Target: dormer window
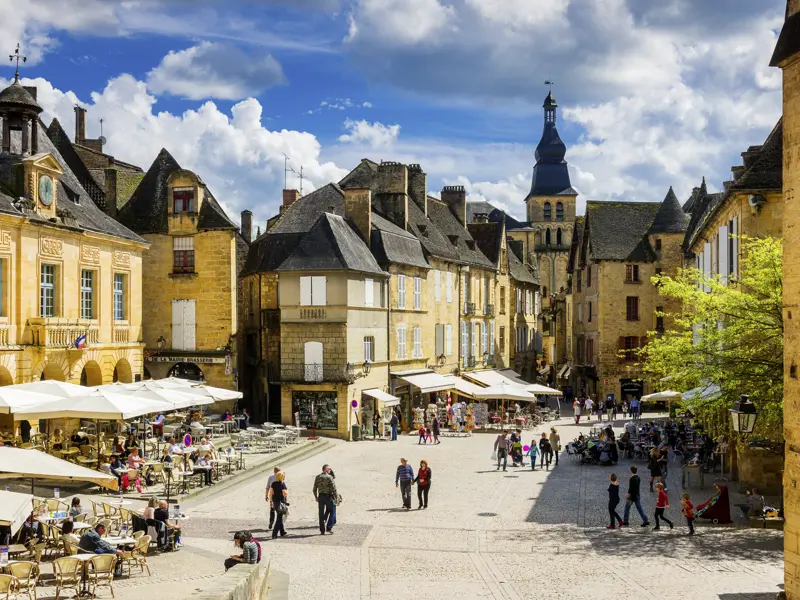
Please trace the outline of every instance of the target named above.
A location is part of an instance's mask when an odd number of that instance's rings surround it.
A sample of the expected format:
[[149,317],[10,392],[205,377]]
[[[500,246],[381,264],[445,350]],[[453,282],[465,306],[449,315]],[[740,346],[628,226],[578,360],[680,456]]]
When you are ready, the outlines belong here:
[[469,249],[474,251],[476,248],[476,242],[473,240],[467,240],[466,243]]
[[195,213],[195,191],[193,187],[177,187],[172,189],[173,207],[173,214],[186,213]]
[[448,238],[451,243],[453,246],[457,246],[458,242],[458,236],[456,235],[448,235]]

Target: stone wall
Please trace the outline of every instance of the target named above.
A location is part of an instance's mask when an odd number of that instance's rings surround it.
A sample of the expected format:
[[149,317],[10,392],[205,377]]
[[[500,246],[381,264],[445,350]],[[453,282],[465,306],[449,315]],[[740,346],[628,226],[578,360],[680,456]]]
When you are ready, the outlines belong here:
[[266,597],[265,589],[267,584],[266,569],[260,565],[241,564],[230,570],[196,589],[192,588],[192,597],[196,600],[257,600]]
[[740,445],[737,449],[738,480],[741,488],[757,487],[761,494],[769,496],[776,496],[781,493],[782,485],[783,457],[762,449],[752,449]]

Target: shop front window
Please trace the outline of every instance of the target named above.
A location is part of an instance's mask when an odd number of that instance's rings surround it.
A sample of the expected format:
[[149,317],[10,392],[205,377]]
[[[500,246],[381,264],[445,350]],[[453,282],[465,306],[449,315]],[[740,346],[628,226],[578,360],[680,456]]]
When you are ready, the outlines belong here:
[[311,429],[313,427],[319,430],[338,430],[338,397],[335,391],[292,391],[293,413],[299,412],[299,418],[300,426]]

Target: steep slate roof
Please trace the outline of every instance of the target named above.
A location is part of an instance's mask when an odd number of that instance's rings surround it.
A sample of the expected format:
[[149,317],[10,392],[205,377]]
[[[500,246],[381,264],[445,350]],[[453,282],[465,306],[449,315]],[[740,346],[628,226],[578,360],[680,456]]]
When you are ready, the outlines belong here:
[[[800,11],[786,19],[780,34],[772,57],[770,62],[770,66],[778,66],[781,62],[799,52],[800,52]],[[788,12],[788,2],[787,4],[787,14]]]
[[[142,243],[147,243],[141,237],[107,215],[96,206],[67,163],[47,135],[45,126],[40,119],[37,137],[39,155],[51,154],[62,168],[63,173],[58,179],[58,183],[55,189],[56,199],[56,212],[62,222],[59,226],[20,203],[15,206],[13,201],[16,195],[11,183],[15,178],[15,170],[20,161],[19,157],[7,156],[0,158],[0,182],[7,181],[6,185],[0,184],[0,212],[27,218],[33,222],[45,225],[91,231]],[[12,139],[12,154],[21,155],[20,140],[18,136]]]
[[370,238],[371,249],[379,264],[386,265],[390,263],[401,264],[423,268],[430,268],[429,262],[425,258],[421,244],[416,237],[395,225],[373,211],[372,218],[372,232]]
[[344,214],[344,196],[340,187],[334,183],[330,183],[300,198],[287,208],[277,223],[269,232],[275,234],[308,232],[323,212],[331,212],[332,207],[337,214]]
[[509,247],[509,251],[507,252],[509,273],[514,280],[539,285],[540,283],[538,272],[522,263],[519,257]]
[[654,234],[659,233],[683,233],[688,229],[689,217],[684,211],[671,186],[664,200],[661,204],[648,233]]
[[481,251],[490,261],[496,265],[498,263],[503,229],[502,222],[490,223],[469,223],[468,229],[473,238],[476,242],[477,246]]
[[61,125],[58,119],[54,118],[47,130],[47,135],[58,149],[60,153],[91,197],[94,202],[102,209],[106,208],[106,194],[101,182],[92,174],[78,154]]
[[350,270],[378,274],[384,274],[364,242],[340,216],[329,213],[323,213],[312,228],[277,269],[281,271],[322,270]]
[[[468,231],[458,220],[452,212],[447,204],[428,196],[428,218],[434,228],[444,235],[450,244],[450,251],[455,251],[452,260],[486,268],[493,268],[494,264],[482,253]],[[412,204],[424,220],[424,215],[414,202],[409,202],[410,214]],[[454,236],[457,240],[455,245],[449,242],[450,236]],[[448,258],[446,255],[441,257]]]
[[472,201],[466,203],[467,215],[467,223],[473,223],[476,214],[486,214],[487,216],[498,209],[488,202],[484,201]]
[[647,261],[655,259],[655,255],[646,238],[647,233],[662,203],[638,202],[609,202],[591,201],[587,202],[585,231],[589,237],[592,255],[595,260],[618,260]]
[[38,113],[43,110],[38,104],[31,93],[20,84],[18,79],[15,78],[15,81],[9,86],[0,92],[0,105],[9,105],[18,107],[22,106],[34,110]]
[[580,261],[579,254],[584,228],[585,216],[576,216],[573,228],[573,235],[571,241],[567,272],[572,273],[575,269],[575,263]]
[[[168,232],[168,181],[170,176],[182,168],[166,149],[162,149],[129,200],[118,213],[118,219],[127,226],[141,234]],[[236,225],[230,220],[207,187],[200,181],[204,189],[204,194],[197,225],[198,230],[238,229]]]
[[375,176],[377,174],[378,164],[371,160],[365,158],[347,175],[338,183],[341,188],[372,188]]

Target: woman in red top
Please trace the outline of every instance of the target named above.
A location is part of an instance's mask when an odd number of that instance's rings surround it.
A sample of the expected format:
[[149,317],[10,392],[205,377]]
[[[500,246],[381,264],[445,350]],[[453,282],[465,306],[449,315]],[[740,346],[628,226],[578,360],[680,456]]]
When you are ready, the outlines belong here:
[[417,491],[418,491],[419,509],[427,508],[428,504],[428,496],[431,484],[431,471],[426,460],[422,460],[414,482],[418,484]]
[[660,530],[660,519],[664,520],[670,527],[672,530],[674,526],[673,522],[666,518],[664,514],[665,510],[669,507],[668,497],[664,489],[664,485],[660,482],[655,485],[658,493],[655,511],[655,519],[656,525],[654,530]]

